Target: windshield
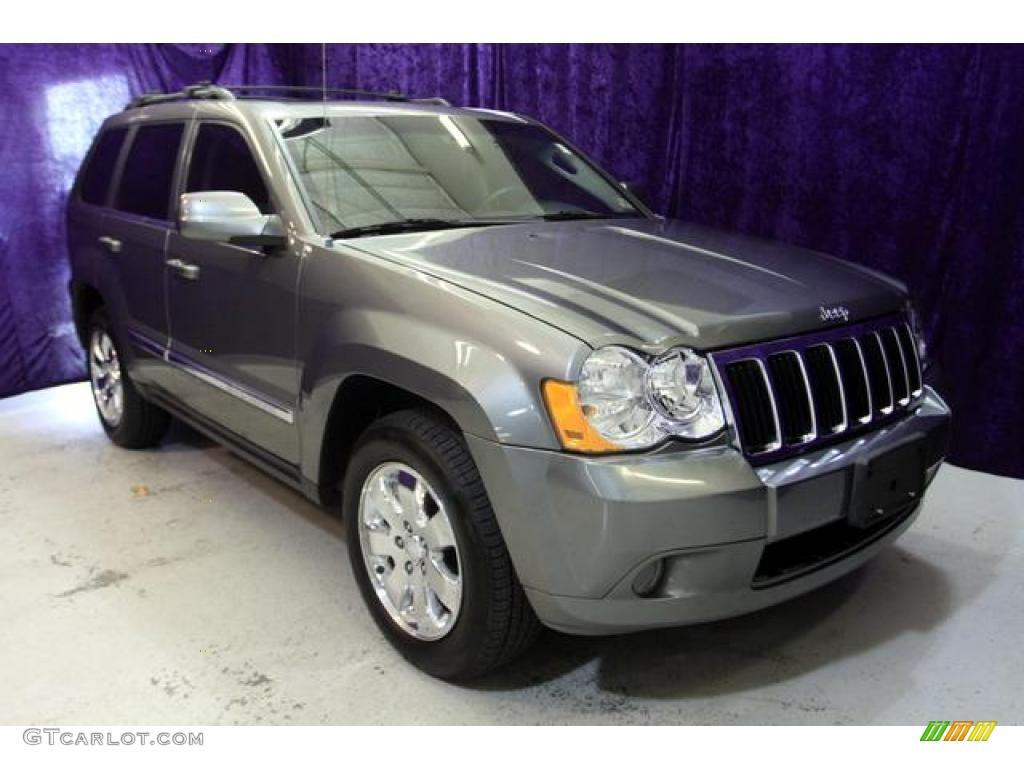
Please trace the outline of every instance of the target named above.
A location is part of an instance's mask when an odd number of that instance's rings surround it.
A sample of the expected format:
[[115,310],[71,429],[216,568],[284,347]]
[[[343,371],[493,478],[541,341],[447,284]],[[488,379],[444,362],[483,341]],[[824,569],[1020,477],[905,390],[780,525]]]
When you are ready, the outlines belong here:
[[377,234],[395,231],[386,227],[400,221],[406,228],[439,226],[500,224],[533,219],[620,217],[643,215],[622,195],[621,190],[544,128],[526,122],[448,115],[381,115],[292,118],[275,121],[323,234]]

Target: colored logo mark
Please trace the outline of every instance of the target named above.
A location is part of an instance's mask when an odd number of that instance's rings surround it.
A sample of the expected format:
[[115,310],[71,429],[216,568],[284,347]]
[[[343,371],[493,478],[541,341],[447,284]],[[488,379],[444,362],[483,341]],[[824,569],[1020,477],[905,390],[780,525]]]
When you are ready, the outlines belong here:
[[930,721],[921,737],[920,741],[987,741],[996,725],[997,721]]

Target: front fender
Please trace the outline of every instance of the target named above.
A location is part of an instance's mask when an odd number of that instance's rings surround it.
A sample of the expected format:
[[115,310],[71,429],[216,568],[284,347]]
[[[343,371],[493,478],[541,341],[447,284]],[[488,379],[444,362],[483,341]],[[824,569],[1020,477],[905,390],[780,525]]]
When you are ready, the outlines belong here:
[[[450,284],[377,259],[376,269],[389,271],[387,292],[379,291],[380,275],[365,275],[378,290],[359,290],[361,272],[371,266],[358,256],[348,266],[345,283],[334,286],[346,296],[335,296],[333,313],[306,312],[301,327],[303,364],[300,415],[303,474],[312,479],[320,476],[320,457],[330,412],[343,381],[354,374],[373,377],[410,392],[442,408],[465,433],[494,442],[548,449],[559,449],[543,404],[540,383],[544,378],[567,378],[589,348],[580,340],[513,309]],[[313,308],[327,306],[325,302],[312,302]],[[324,282],[310,282],[323,291]]]

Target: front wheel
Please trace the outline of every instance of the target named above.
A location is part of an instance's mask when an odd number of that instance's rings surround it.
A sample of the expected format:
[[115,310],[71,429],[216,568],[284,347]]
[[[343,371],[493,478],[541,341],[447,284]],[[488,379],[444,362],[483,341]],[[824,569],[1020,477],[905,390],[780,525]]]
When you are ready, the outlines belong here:
[[404,411],[387,415],[370,426],[357,443],[345,475],[343,500],[351,563],[362,594],[376,622],[392,644],[412,663],[436,677],[451,679],[476,677],[504,664],[527,648],[540,628],[516,575],[479,475],[461,435],[429,411]]

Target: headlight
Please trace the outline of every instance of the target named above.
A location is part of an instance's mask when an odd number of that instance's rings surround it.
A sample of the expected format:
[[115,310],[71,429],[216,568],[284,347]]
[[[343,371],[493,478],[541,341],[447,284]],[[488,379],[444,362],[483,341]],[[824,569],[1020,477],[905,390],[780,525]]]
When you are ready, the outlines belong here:
[[549,380],[544,383],[545,400],[563,447],[580,452],[601,453],[652,447],[671,435],[694,440],[708,438],[724,427],[724,417],[708,360],[688,349],[678,348],[651,361],[624,347],[610,346],[595,350],[583,364],[578,384]]
[[652,402],[666,419],[665,427],[670,433],[693,439],[705,438],[719,431],[724,425],[724,418],[710,366],[706,359],[687,349],[677,349],[655,361],[648,371],[648,388]]
[[577,387],[579,400],[583,415],[594,429],[605,439],[624,448],[648,447],[661,438],[654,428],[655,413],[648,396],[647,379],[650,370],[642,358],[625,348],[610,346],[598,350],[591,354],[584,363]]

